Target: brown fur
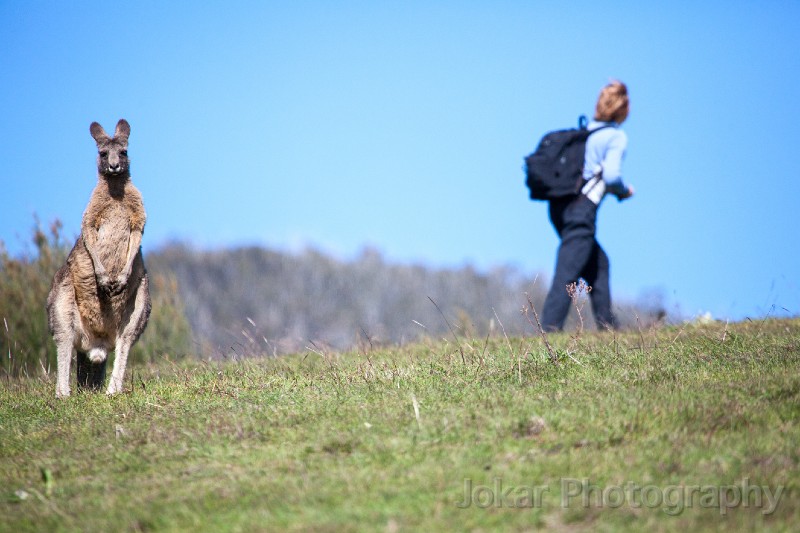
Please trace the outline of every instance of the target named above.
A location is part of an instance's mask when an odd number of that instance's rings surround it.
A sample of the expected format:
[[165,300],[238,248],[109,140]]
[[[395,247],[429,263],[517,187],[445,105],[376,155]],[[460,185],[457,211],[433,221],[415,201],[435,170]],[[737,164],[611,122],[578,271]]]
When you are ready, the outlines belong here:
[[[82,240],[94,245],[109,277],[113,279],[121,275],[128,259],[128,249],[132,232],[143,232],[146,217],[140,193],[129,180],[125,182],[120,195],[110,195],[109,184],[101,178],[93,192],[83,218],[82,231]],[[118,294],[105,295],[97,282],[93,262],[84,243],[79,241],[68,260],[79,311],[87,326],[99,336],[109,332],[112,336],[118,329],[118,322],[124,314],[124,309],[135,293],[135,286],[129,286]],[[135,283],[145,273],[141,252],[137,251],[130,277]]]
[[104,379],[107,352],[113,349],[115,353],[114,371],[106,393],[112,394],[120,391],[129,349],[144,330],[150,311],[148,282],[140,247],[146,217],[141,195],[131,182],[127,158],[128,124],[123,118],[118,123],[114,138],[108,137],[99,124],[93,123],[90,130],[98,145],[98,181],[83,216],[81,234],[62,268],[56,273],[47,303],[49,324],[58,348],[58,379],[56,395],[60,397],[69,395],[69,365],[74,352],[78,354],[79,387],[101,388]]

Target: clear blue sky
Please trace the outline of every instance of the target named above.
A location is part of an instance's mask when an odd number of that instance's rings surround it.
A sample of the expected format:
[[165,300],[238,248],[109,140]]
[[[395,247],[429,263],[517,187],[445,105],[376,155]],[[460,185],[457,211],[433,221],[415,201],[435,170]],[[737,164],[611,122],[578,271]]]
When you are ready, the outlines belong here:
[[0,0],[0,237],[14,254],[25,249],[35,213],[45,222],[60,218],[69,236],[77,235],[83,210],[95,181],[95,147],[87,129],[95,119],[111,131],[120,116],[129,120],[133,180],[143,194],[149,218],[144,240],[145,253],[175,238],[204,248],[256,243],[291,251],[310,245],[348,259],[366,245],[378,247],[390,260],[444,266],[472,264],[481,269],[507,264],[551,275],[557,243],[543,203],[528,201],[520,163],[545,131],[573,125],[580,113],[591,113],[599,89],[613,76],[629,84],[633,111],[624,126],[630,141],[623,173],[638,195],[626,204],[607,198],[599,212],[599,239],[612,259],[612,289],[618,299],[635,299],[641,292],[660,287],[671,307],[689,315],[709,311],[721,319],[800,313],[800,244],[796,224],[800,193],[797,159],[800,152],[800,1],[648,2],[421,1],[395,2],[55,2]]

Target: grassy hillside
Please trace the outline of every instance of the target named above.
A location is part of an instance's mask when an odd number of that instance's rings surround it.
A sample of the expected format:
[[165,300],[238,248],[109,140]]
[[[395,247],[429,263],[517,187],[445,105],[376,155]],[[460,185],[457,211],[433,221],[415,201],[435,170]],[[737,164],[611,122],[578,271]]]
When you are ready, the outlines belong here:
[[414,531],[489,530],[526,531],[545,527],[570,531],[796,530],[800,525],[800,427],[800,320],[770,320],[732,325],[687,326],[621,334],[554,335],[549,338],[557,361],[553,361],[539,338],[451,340],[338,354],[311,351],[297,356],[217,363],[181,362],[133,368],[125,394],[110,399],[100,394],[75,394],[66,401],[55,401],[53,376],[4,381],[0,388],[0,531],[131,531],[196,530],[219,531]]

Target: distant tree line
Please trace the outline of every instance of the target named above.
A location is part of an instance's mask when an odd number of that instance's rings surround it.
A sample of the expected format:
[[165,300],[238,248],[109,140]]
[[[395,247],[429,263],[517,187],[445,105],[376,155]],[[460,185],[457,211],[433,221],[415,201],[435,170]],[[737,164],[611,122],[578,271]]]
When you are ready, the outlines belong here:
[[[386,261],[378,250],[367,248],[352,260],[340,260],[313,249],[292,253],[257,247],[243,247],[212,251],[197,250],[182,244],[169,244],[145,256],[151,283],[154,311],[141,341],[134,347],[132,362],[177,359],[186,355],[221,358],[293,353],[307,350],[342,350],[365,344],[374,346],[405,343],[424,337],[471,338],[489,335],[531,335],[537,333],[522,311],[529,299],[540,312],[550,280],[504,266],[481,272],[470,265],[457,268],[434,268],[419,264],[394,264]],[[61,266],[72,243],[63,239],[58,221],[44,231],[37,220],[33,232],[33,250],[13,257],[0,245],[0,376],[55,369],[55,346],[47,330],[45,302],[54,273]],[[616,306],[622,327],[643,327],[665,318],[663,299],[658,291],[646,294],[636,302]],[[593,328],[589,303],[578,302],[586,329]],[[567,327],[574,327],[580,323],[574,308]]]
[[[388,263],[374,248],[365,248],[358,257],[345,262],[310,248],[297,254],[256,247],[246,247],[213,251],[200,251],[174,243],[148,255],[147,261],[152,269],[174,274],[188,319],[206,355],[223,356],[284,353],[302,351],[309,347],[347,349],[360,343],[397,344],[428,336],[453,338],[453,332],[468,337],[502,334],[501,326],[509,336],[535,332],[521,312],[529,296],[536,309],[541,310],[549,281],[542,276],[527,275],[512,267],[498,267],[482,273],[469,265],[453,269],[433,268],[421,265]],[[657,296],[644,303],[617,306],[622,325],[648,324],[663,317],[662,304]],[[586,304],[581,310],[587,328],[593,327],[590,305]],[[574,308],[567,326],[578,324]]]

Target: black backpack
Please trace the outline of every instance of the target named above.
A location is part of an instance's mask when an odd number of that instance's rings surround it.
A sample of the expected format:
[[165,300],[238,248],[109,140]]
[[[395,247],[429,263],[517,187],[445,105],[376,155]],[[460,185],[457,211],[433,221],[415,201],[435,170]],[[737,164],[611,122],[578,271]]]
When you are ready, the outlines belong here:
[[577,128],[549,132],[541,140],[536,150],[525,158],[526,182],[530,192],[530,198],[536,200],[550,200],[575,195],[579,192],[583,179],[583,169],[585,157],[585,145],[589,135],[599,130],[611,126],[607,125],[591,130],[587,129],[587,117],[582,115],[579,119]]

